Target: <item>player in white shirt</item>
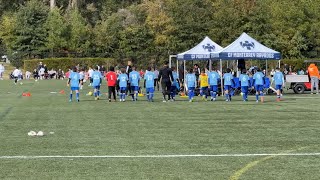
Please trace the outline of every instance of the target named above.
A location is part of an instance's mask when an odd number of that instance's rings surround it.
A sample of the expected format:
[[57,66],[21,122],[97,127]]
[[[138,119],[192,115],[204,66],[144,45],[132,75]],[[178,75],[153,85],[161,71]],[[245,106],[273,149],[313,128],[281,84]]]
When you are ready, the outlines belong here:
[[45,70],[42,66],[39,71],[39,75],[41,80],[43,80],[45,74]]
[[29,80],[31,75],[31,72],[27,71],[26,70],[25,76],[27,80]]
[[85,76],[84,71],[82,68],[79,73],[80,77],[80,82],[81,80],[80,86],[81,91],[83,88],[83,84]]
[[14,78],[14,83],[17,84],[18,79],[22,72],[18,69],[20,68],[15,68],[15,69],[12,74]]
[[4,64],[0,64],[0,80],[3,80],[3,76],[5,69],[3,65]]
[[93,81],[92,75],[93,75],[94,70],[91,68],[90,67],[88,72],[89,76],[90,82],[89,86],[91,86]]

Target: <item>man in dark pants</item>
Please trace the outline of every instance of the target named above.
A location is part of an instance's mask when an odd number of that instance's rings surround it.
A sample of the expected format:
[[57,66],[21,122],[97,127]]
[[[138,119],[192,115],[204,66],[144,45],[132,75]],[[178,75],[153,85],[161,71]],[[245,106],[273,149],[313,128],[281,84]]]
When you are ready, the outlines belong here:
[[[126,67],[126,73],[129,78],[130,71],[131,73],[132,71],[132,61],[130,60],[129,59],[128,64]],[[128,90],[130,94],[128,95],[133,95],[131,91],[131,86],[129,82],[128,82],[127,86],[126,95],[128,92]]]
[[165,61],[164,66],[162,69],[160,69],[158,78],[160,81],[162,88],[163,98],[163,102],[166,102],[166,95],[168,95],[168,101],[170,98],[170,93],[171,87],[173,80],[172,70],[168,67],[169,62],[167,61]]

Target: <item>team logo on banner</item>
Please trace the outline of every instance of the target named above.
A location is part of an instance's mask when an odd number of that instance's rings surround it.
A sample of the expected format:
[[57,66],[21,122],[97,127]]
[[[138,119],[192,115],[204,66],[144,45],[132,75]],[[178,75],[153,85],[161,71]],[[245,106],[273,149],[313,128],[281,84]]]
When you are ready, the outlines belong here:
[[207,50],[209,52],[213,52],[215,48],[215,46],[208,43],[207,45],[203,45],[203,47],[202,45],[203,49]]
[[247,48],[247,50],[251,50],[254,49],[255,45],[253,42],[245,41],[244,42],[240,42],[240,44],[243,48]]

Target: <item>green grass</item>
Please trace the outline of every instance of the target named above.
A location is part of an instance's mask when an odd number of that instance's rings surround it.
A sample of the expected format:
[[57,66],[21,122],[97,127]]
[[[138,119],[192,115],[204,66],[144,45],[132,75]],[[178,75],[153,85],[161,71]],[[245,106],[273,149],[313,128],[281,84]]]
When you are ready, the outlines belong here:
[[[84,96],[90,90],[87,86],[81,93],[81,102],[68,103],[68,95],[53,94],[49,92],[58,92],[63,89],[68,92],[65,81],[45,81],[35,82],[30,80],[21,85],[13,85],[12,81],[0,81],[0,156],[5,156],[88,155],[152,155],[219,154],[278,153],[309,153],[320,152],[319,139],[320,121],[318,108],[320,100],[317,95],[303,95],[285,94],[283,102],[276,103],[274,96],[267,96],[265,104],[255,103],[253,95],[247,103],[240,101],[240,97],[235,97],[231,103],[224,102],[220,96],[217,102],[202,102],[199,97],[195,103],[188,103],[187,99],[179,98],[177,102],[161,103],[161,94],[156,94],[156,102],[148,103],[142,98],[137,102],[128,101],[124,103],[107,103],[105,94],[100,101],[94,101],[92,96]],[[242,173],[239,179],[320,179],[319,169],[320,163],[320,156],[278,156],[264,161],[260,161],[263,157],[259,157],[200,157],[166,158],[63,158],[23,159],[0,159],[0,179],[191,179],[228,179],[251,162],[259,161],[256,165]],[[55,132],[53,135],[49,134],[41,138],[28,137],[26,133],[32,130],[41,130],[46,133]],[[22,92],[30,91],[33,97],[23,97]],[[102,92],[107,93],[104,85]]]

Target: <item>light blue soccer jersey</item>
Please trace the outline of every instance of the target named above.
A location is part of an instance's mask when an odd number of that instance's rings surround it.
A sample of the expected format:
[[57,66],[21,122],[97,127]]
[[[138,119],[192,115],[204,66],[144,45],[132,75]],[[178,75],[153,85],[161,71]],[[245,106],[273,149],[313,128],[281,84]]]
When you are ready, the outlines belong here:
[[218,85],[218,80],[220,77],[220,76],[217,72],[213,71],[214,72],[210,72],[208,75],[208,79],[209,83],[210,86],[217,85]]
[[102,75],[101,74],[99,71],[94,71],[92,75],[93,80],[92,85],[93,87],[98,86],[100,86],[101,82]]
[[223,77],[224,79],[224,85],[230,85],[231,87],[232,83],[233,75],[230,73],[225,73]]
[[173,86],[176,86],[177,84],[178,75],[177,72],[172,72],[173,78]]
[[69,77],[71,79],[70,82],[70,86],[73,87],[79,87],[79,83],[80,77],[79,73],[75,72],[71,72],[71,73]]
[[186,75],[187,84],[188,88],[193,87],[195,87],[196,79],[196,78],[195,74],[190,74],[190,73]]
[[120,74],[117,79],[119,80],[119,86],[120,88],[127,87],[127,84],[128,78],[127,74]]
[[154,83],[155,75],[153,72],[150,71],[148,72],[144,75],[144,77],[146,84],[146,88],[153,88],[154,87]]
[[133,71],[129,73],[129,81],[131,86],[139,86],[140,75],[137,71]]
[[284,81],[284,77],[282,72],[276,72],[274,75],[273,80],[274,78],[275,85],[283,85]]
[[241,86],[244,87],[245,86],[249,86],[249,76],[246,74],[241,74],[239,78],[240,82],[241,82]]
[[264,74],[261,72],[256,72],[253,77],[253,78],[255,81],[255,85],[264,85],[264,80],[263,82]]

